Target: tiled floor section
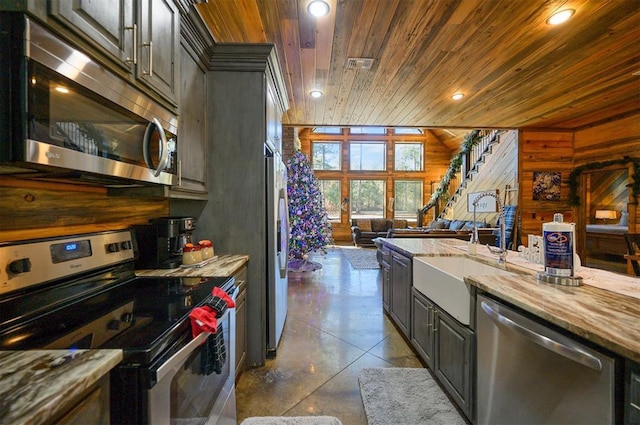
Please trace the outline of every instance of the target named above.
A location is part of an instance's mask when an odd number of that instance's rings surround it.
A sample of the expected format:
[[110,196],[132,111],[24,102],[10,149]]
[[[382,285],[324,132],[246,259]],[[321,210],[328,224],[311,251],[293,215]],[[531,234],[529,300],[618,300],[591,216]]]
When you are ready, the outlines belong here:
[[314,272],[289,273],[289,307],[287,320],[276,358],[267,360],[265,367],[247,370],[241,375],[236,390],[239,423],[248,416],[290,416],[327,415],[336,416],[346,425],[367,425],[358,384],[358,373],[364,367],[422,367],[421,363],[383,312],[381,301],[381,274],[379,270],[355,270],[337,250],[329,250],[328,255],[313,255],[311,259],[323,264],[323,268]]

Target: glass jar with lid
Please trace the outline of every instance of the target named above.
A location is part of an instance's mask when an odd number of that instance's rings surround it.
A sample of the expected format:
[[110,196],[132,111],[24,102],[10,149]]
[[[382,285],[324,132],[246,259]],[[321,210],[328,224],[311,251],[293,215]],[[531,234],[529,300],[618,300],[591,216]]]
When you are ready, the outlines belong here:
[[214,255],[214,251],[212,243],[210,240],[202,240],[198,243],[201,248],[202,258],[202,260],[206,260],[212,258]]
[[182,265],[191,265],[199,263],[203,261],[201,249],[200,245],[195,245],[191,243],[184,244],[182,255]]

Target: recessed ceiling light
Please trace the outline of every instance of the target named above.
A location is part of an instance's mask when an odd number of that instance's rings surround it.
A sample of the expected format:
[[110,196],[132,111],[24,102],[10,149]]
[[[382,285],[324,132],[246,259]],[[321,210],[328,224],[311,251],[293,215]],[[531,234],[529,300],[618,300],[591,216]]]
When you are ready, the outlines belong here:
[[322,96],[323,95],[322,91],[318,90],[312,90],[310,93],[310,95],[314,98],[318,98]]
[[566,9],[561,11],[560,11],[553,14],[552,16],[548,18],[547,23],[551,25],[557,25],[565,22],[570,18],[571,18],[575,11],[574,9]]
[[308,4],[308,10],[310,14],[316,17],[320,17],[324,16],[328,14],[330,9],[329,4],[322,0],[314,0]]
[[459,93],[455,93],[450,97],[454,100],[459,100],[463,98],[465,94],[457,92]]

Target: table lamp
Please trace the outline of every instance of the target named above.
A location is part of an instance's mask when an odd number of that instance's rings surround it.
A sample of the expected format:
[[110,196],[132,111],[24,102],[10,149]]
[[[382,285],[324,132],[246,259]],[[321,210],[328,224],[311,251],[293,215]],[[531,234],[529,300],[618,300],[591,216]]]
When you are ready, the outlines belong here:
[[604,220],[604,224],[607,224],[607,220],[610,219],[614,219],[614,221],[617,217],[617,214],[615,210],[596,210],[595,218],[598,219],[602,219]]

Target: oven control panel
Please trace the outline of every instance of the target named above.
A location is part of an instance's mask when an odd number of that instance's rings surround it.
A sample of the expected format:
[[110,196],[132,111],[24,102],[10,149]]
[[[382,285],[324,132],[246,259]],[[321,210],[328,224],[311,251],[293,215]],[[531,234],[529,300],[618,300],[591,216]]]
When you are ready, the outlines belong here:
[[70,277],[75,274],[102,267],[134,260],[134,244],[132,230],[121,230],[47,239],[42,239],[9,243],[0,245],[0,294],[6,293],[62,278]]

